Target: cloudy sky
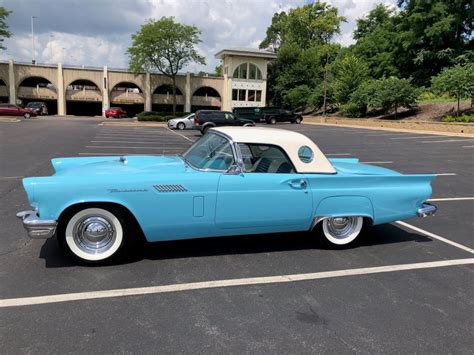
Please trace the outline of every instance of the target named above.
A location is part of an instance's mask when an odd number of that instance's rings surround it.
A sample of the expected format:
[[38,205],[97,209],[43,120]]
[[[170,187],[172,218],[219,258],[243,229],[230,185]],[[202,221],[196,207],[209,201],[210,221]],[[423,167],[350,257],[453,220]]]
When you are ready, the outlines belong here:
[[[182,71],[197,72],[201,70],[212,71],[219,62],[213,57],[215,53],[223,48],[240,47],[258,48],[275,12],[286,11],[291,8],[303,5],[310,1],[300,0],[131,0],[0,0],[0,5],[12,11],[7,21],[13,36],[5,41],[6,50],[0,52],[0,60],[13,59],[17,61],[29,62],[32,58],[31,25],[31,16],[36,16],[35,23],[36,58],[39,63],[62,63],[78,65],[95,66],[107,65],[114,68],[125,68],[129,65],[126,50],[131,43],[131,35],[137,31],[145,20],[165,16],[173,16],[181,23],[197,26],[202,32],[202,42],[199,46],[199,50],[207,59],[207,66],[192,65]],[[344,45],[352,44],[352,33],[357,19],[365,15],[378,3],[394,4],[397,0],[326,0],[338,8],[340,13],[349,20],[342,28],[342,35],[335,40]]]

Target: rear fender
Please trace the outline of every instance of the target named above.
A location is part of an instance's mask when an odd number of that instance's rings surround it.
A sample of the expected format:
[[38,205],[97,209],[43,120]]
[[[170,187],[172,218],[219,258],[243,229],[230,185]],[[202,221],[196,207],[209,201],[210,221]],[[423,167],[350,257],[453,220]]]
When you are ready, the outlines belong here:
[[317,207],[314,215],[317,221],[324,217],[336,217],[359,216],[365,217],[373,220],[374,212],[372,203],[368,198],[361,196],[337,196],[333,197],[329,197],[322,200]]

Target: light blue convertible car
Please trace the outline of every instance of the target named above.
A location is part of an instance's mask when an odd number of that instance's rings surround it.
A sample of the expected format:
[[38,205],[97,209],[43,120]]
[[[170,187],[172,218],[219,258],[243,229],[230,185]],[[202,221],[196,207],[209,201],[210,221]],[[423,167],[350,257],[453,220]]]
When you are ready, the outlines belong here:
[[431,182],[435,175],[405,175],[383,168],[359,163],[357,159],[327,159],[312,140],[301,134],[286,130],[250,127],[224,127],[212,129],[181,156],[124,156],[65,158],[52,159],[55,172],[54,176],[25,178],[23,184],[33,210],[17,213],[31,238],[49,238],[56,235],[59,242],[72,256],[83,262],[95,264],[127,252],[130,243],[144,236],[150,242],[204,237],[319,230],[318,237],[333,247],[348,246],[354,242],[365,225],[376,225],[419,216],[423,217],[435,214],[436,207],[425,202],[432,194]]

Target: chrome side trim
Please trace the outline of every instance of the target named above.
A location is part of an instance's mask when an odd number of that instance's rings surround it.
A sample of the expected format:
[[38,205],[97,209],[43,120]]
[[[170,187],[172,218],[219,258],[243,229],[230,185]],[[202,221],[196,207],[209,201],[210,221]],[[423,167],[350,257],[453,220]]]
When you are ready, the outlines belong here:
[[434,216],[437,210],[437,207],[434,205],[428,203],[424,203],[421,208],[420,207],[417,211],[417,216],[421,218],[427,217],[430,216]]
[[27,211],[23,211],[16,214],[17,217],[22,220],[23,226],[27,232],[28,236],[32,239],[45,239],[53,237],[56,231],[57,221],[53,220],[41,220],[38,216],[36,211],[29,210]]

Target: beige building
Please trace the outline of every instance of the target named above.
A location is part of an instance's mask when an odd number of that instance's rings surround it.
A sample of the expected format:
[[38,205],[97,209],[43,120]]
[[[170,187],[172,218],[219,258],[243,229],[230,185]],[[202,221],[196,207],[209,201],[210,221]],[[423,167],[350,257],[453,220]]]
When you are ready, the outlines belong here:
[[[169,111],[173,100],[170,79],[161,74],[145,73],[136,75],[126,70],[108,68],[76,67],[59,65],[36,65],[16,63],[11,60],[0,64],[0,101],[18,104],[25,104],[32,101],[45,101],[51,114],[66,115],[70,114],[83,115],[99,115],[112,106],[122,106],[132,115],[142,111]],[[266,99],[267,60],[275,58],[275,54],[266,51],[251,49],[238,48],[234,49],[224,49],[215,55],[223,61],[224,77],[206,76],[197,76],[190,73],[177,76],[177,97],[178,111],[190,112],[200,109],[215,109],[230,110],[235,107],[264,106]]]

